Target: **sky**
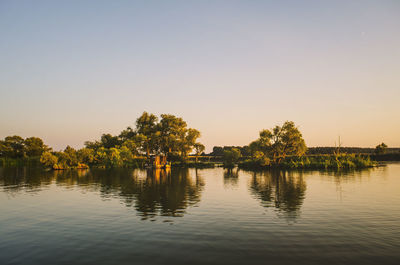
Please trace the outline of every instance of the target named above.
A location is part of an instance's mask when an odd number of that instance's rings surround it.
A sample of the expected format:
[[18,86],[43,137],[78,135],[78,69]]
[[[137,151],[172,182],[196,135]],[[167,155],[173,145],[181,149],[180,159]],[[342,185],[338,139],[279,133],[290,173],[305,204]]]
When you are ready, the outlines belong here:
[[334,146],[340,135],[343,146],[373,147],[384,141],[390,147],[400,147],[400,1],[141,1],[10,1],[0,0],[0,138],[12,135],[40,137],[56,150],[64,149],[67,144],[80,149],[85,141],[98,139],[102,133],[117,134],[128,126],[134,126],[135,120],[144,110],[155,114],[170,113],[184,118],[188,125],[202,132],[201,141],[209,152],[213,146],[234,145],[245,145],[257,138],[260,130],[279,125],[288,120],[294,121],[301,131],[308,146]]

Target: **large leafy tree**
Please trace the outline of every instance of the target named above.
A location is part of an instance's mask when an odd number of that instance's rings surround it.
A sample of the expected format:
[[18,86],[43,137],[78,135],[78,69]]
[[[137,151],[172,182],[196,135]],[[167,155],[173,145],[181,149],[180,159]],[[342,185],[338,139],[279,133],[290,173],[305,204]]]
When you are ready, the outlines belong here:
[[88,165],[92,163],[93,163],[95,156],[94,157],[95,153],[94,150],[89,148],[83,148],[79,150],[78,149],[77,154],[76,154],[79,161]]
[[175,153],[179,151],[179,144],[181,139],[184,135],[187,130],[187,123],[181,118],[173,115],[167,114],[162,114],[161,119],[157,127],[160,133],[160,147],[161,151],[165,154],[171,153]]
[[15,135],[13,136],[7,136],[4,140],[0,141],[0,156],[16,158],[20,158],[28,156],[28,157],[37,156],[41,156],[42,153],[51,149],[46,145],[44,143],[42,139],[37,137],[31,137],[24,139],[19,136]]
[[205,150],[205,146],[203,144],[199,143],[195,143],[193,147],[194,147],[194,149],[196,156],[196,162],[198,162],[198,156],[201,155],[204,151]]
[[40,156],[43,152],[51,150],[44,143],[42,139],[37,137],[30,137],[24,140],[25,147],[25,152],[27,156]]
[[281,126],[276,126],[270,130],[262,130],[259,135],[260,135],[259,139],[258,139],[250,144],[250,148],[253,152],[253,153],[257,151],[262,153],[273,160],[274,163],[280,163],[286,156],[291,155],[301,156],[305,153],[307,148],[304,140],[301,133],[292,121],[287,121]]
[[140,135],[142,143],[143,150],[146,154],[148,158],[152,152],[157,152],[157,146],[156,144],[158,139],[157,138],[158,134],[157,133],[157,125],[158,117],[153,114],[150,114],[146,112],[142,112],[144,113],[136,120],[136,131],[138,135]]
[[70,168],[78,166],[79,162],[78,158],[78,154],[76,150],[73,148],[69,146],[67,146],[63,152],[59,152],[55,154],[58,156],[59,163],[62,165],[63,168]]
[[20,158],[25,156],[25,142],[23,138],[19,136],[16,135],[12,136],[6,136],[2,144],[2,150],[3,156],[16,158]]
[[193,150],[193,148],[197,140],[200,136],[201,135],[199,131],[195,129],[191,128],[190,128],[186,130],[182,130],[182,131],[179,137],[178,147],[179,155],[180,153],[182,159],[185,159],[189,153]]

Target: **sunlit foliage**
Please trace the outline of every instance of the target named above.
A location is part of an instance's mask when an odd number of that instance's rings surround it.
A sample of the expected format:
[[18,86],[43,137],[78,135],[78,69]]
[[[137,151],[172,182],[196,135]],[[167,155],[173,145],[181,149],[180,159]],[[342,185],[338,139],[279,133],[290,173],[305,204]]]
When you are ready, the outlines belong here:
[[262,130],[259,135],[260,135],[259,139],[253,142],[249,145],[252,153],[259,152],[258,155],[262,153],[274,163],[279,164],[286,156],[290,155],[301,156],[305,153],[307,148],[304,140],[301,133],[295,125],[294,122],[287,121],[281,126],[276,126],[270,130]]
[[188,155],[195,147],[198,155],[205,150],[204,145],[196,141],[200,136],[200,132],[195,129],[187,127],[187,123],[181,118],[168,114],[161,114],[161,121],[156,115],[145,112],[136,120],[135,129],[128,127],[116,136],[109,134],[103,134],[99,140],[85,142],[85,147],[79,150],[76,150],[68,146],[64,151],[44,154],[41,160],[44,165],[55,169],[82,168],[93,166],[108,168],[125,167],[136,167],[142,165],[144,160],[143,156],[148,157],[152,155],[164,154],[172,158],[179,158],[179,161],[185,161]]

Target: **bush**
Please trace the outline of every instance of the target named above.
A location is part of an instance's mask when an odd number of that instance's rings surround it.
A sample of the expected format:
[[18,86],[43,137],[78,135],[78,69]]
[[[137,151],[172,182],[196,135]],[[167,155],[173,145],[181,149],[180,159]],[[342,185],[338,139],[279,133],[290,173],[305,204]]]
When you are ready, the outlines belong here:
[[50,168],[54,168],[55,165],[57,165],[58,159],[56,156],[49,152],[44,152],[41,156],[40,158],[40,162],[46,167]]

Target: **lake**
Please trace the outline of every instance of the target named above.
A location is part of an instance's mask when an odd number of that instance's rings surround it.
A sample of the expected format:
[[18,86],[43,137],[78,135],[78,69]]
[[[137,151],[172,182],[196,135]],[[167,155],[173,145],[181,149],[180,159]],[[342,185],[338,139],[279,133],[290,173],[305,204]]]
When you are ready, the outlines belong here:
[[391,163],[381,167],[359,171],[342,172],[316,171],[274,171],[256,172],[218,168],[208,169],[180,169],[174,168],[170,171],[153,171],[126,169],[104,170],[98,169],[74,171],[46,171],[26,168],[0,168],[0,264],[247,264],[400,264],[400,163]]

